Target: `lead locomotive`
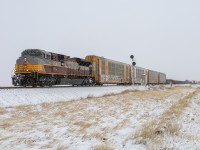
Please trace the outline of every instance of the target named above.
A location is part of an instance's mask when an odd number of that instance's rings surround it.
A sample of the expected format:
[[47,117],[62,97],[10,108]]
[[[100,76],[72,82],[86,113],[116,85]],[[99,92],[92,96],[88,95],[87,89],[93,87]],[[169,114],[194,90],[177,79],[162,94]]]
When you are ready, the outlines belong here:
[[75,85],[93,85],[94,83],[94,78],[92,74],[92,65],[91,61],[79,58],[70,58],[69,56],[53,53],[38,49],[27,49],[22,52],[21,57],[18,58],[16,62],[15,69],[15,74],[12,78],[13,85],[18,86],[41,86],[64,85],[68,84]]

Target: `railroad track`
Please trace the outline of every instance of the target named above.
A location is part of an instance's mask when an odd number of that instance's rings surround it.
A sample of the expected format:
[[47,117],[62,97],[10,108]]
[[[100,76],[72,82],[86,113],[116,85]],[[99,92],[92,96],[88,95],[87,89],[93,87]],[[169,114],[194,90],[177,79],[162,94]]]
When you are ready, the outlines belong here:
[[33,87],[29,86],[25,87],[0,87],[0,91],[2,89],[35,89],[42,88],[40,89],[48,88],[52,88],[50,89],[55,88],[72,88],[87,87],[92,87],[90,88],[95,87],[107,87],[118,86],[116,85],[111,85],[97,86],[99,85],[91,86],[69,86],[65,85],[67,86],[59,86],[45,87]]

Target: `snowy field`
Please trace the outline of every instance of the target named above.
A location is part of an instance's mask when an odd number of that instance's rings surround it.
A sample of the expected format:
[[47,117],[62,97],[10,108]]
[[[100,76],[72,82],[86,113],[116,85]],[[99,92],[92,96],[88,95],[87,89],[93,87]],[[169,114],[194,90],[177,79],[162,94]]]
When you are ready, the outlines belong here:
[[39,89],[27,89],[5,90],[0,90],[0,150],[24,150],[28,149],[33,150],[39,149],[52,150],[114,150],[127,150],[168,149],[200,149],[200,131],[199,127],[200,123],[200,88],[197,86],[167,87],[162,86],[154,88],[126,86],[113,86],[109,87],[84,87],[75,88],[69,87],[65,88]]
[[45,88],[37,88],[17,89],[0,89],[0,107],[6,107],[24,105],[33,105],[42,103],[46,102],[50,103],[51,102],[75,100],[84,99],[90,97],[100,97],[109,94],[119,93],[126,90],[143,90],[148,89],[148,87],[138,86],[105,86],[103,87],[73,87]]

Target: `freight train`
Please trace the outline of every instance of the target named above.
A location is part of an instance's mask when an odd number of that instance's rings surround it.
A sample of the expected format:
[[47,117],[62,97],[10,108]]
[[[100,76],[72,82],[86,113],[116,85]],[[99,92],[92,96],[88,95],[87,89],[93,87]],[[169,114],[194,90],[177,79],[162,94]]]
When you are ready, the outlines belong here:
[[151,70],[138,67],[117,61],[111,60],[106,58],[93,55],[86,56],[85,59],[79,58],[72,58],[69,56],[64,55],[50,52],[44,50],[36,49],[27,49],[22,52],[21,56],[17,59],[15,67],[15,73],[12,77],[12,82],[14,86],[31,86],[33,87],[40,86],[40,87],[57,85],[90,86],[108,84],[126,85],[135,84],[141,84],[145,85],[150,84],[166,84],[166,74]]
[[196,83],[188,80],[183,81],[181,80],[167,79],[166,82],[166,84],[194,84]]

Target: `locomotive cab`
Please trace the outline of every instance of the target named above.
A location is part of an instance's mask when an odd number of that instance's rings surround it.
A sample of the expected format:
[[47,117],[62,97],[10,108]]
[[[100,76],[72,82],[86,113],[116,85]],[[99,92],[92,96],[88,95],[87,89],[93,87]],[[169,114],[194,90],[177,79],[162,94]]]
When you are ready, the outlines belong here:
[[38,78],[38,72],[43,72],[43,65],[42,67],[43,60],[44,58],[49,59],[51,58],[49,53],[47,53],[43,50],[35,49],[27,49],[22,52],[20,57],[17,59],[15,67],[15,75],[12,77],[13,85],[18,86],[35,86],[36,81]]

